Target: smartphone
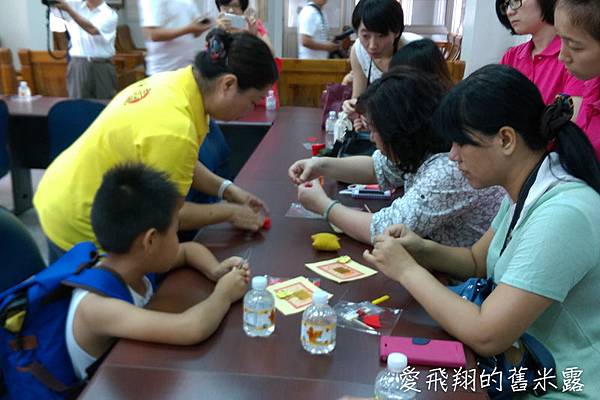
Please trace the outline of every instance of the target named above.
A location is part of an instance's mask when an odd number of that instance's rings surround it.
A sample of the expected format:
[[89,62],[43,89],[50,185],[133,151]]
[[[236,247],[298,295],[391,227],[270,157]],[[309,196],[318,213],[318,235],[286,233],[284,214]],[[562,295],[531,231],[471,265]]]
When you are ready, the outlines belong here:
[[391,191],[389,190],[383,191],[379,190],[365,189],[353,189],[351,195],[352,198],[361,199],[384,200],[391,199]]
[[194,21],[198,24],[203,24],[201,25],[209,24],[211,23],[211,19],[208,17],[201,17],[195,20],[197,21]]
[[408,360],[408,365],[414,365],[455,368],[462,367],[466,367],[466,358],[463,344],[459,341],[447,340],[438,340],[414,337],[381,336],[380,341],[380,358],[383,362],[387,361],[388,355],[395,352],[399,352],[405,354]]
[[242,30],[247,29],[247,22],[244,16],[228,13],[224,13],[222,17],[225,19],[229,20],[231,24],[231,27],[237,29]]

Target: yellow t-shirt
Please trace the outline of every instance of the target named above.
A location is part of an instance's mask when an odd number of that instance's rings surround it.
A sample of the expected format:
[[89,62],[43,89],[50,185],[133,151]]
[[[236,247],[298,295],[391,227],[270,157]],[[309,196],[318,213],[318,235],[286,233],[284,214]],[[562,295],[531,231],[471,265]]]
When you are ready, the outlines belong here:
[[117,164],[125,162],[141,162],[158,170],[166,172],[182,196],[186,195],[191,185],[200,146],[208,131],[209,118],[205,111],[203,102],[191,66],[175,71],[158,74],[130,86],[119,93],[80,138],[54,160],[45,173],[34,198],[34,202],[43,230],[50,240],[63,249],[67,250],[77,243],[88,240],[95,241],[90,219],[91,206],[96,192],[106,171]]

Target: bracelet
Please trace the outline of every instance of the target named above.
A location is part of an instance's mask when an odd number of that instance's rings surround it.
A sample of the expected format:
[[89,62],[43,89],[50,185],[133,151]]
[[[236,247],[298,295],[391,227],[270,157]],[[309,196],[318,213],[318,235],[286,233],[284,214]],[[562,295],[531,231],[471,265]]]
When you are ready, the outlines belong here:
[[328,205],[323,214],[323,218],[328,222],[329,222],[329,215],[331,211],[331,210],[336,204],[340,204],[340,201],[336,200],[332,200],[330,204]]
[[219,188],[217,193],[217,197],[220,199],[223,199],[224,192],[228,189],[227,188],[233,184],[233,182],[227,179],[224,179]]

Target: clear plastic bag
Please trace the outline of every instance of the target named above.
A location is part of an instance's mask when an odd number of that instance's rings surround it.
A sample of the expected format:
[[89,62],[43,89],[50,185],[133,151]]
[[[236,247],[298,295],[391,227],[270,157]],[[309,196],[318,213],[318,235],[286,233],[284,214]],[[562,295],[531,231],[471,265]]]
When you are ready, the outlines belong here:
[[322,215],[313,212],[305,208],[299,203],[291,203],[290,207],[284,216],[289,217],[296,218],[317,219],[323,219]]
[[[351,329],[375,335],[390,335],[398,320],[403,310],[379,306],[367,301],[356,303],[342,300],[333,306],[337,316],[337,326]],[[380,327],[371,326],[367,323],[373,324],[375,321],[379,323]]]

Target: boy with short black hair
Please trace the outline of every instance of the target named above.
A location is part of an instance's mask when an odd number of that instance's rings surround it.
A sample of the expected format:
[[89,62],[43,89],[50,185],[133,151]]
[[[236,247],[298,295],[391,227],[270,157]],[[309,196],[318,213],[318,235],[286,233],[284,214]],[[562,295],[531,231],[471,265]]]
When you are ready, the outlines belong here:
[[[177,237],[178,221],[178,212],[182,204],[175,186],[168,180],[166,175],[141,164],[127,164],[116,166],[107,172],[93,202],[91,214],[92,226],[98,242],[107,253],[99,264],[116,272],[128,286],[134,300],[135,305],[117,299],[105,297],[82,289],[74,289],[66,322],[66,335],[67,347],[77,376],[82,379],[86,377],[86,368],[109,349],[116,338],[123,338],[181,345],[190,345],[204,340],[215,331],[232,303],[240,299],[246,291],[250,272],[247,264],[239,257],[231,257],[219,263],[208,249],[198,243],[191,242],[179,244]],[[205,274],[208,278],[217,282],[213,293],[205,300],[181,313],[169,313],[142,309],[154,293],[147,274],[152,273],[162,273],[181,266],[190,266]]]

